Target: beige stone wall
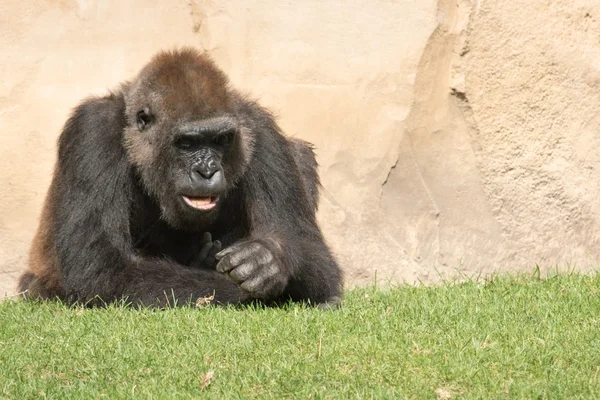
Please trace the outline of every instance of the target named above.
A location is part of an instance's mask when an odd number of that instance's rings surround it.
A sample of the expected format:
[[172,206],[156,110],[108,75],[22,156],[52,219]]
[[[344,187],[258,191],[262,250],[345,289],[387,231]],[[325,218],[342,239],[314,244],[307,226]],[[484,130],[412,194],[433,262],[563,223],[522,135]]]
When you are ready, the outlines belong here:
[[286,133],[312,141],[317,147],[323,183],[320,218],[327,237],[352,282],[363,283],[378,279],[434,282],[441,276],[475,276],[506,270],[530,270],[537,264],[548,268],[572,266],[583,270],[597,267],[600,254],[600,0],[469,0],[371,1],[317,0],[293,1],[111,0],[2,0],[0,8],[0,292],[13,290],[15,278],[23,268],[55,160],[55,141],[71,109],[88,94],[100,94],[131,77],[158,50],[189,44],[207,51],[230,76],[233,84],[253,95],[277,114]]

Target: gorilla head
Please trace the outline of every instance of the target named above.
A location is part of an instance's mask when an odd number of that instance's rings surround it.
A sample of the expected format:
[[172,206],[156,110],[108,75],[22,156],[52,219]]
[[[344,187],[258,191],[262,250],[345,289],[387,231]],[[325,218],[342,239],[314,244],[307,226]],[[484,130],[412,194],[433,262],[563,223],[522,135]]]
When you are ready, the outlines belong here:
[[162,216],[169,224],[177,228],[188,229],[211,222],[218,214],[222,200],[243,174],[251,157],[252,147],[248,135],[244,135],[245,126],[236,114],[235,101],[224,74],[206,59],[191,50],[173,53],[161,53],[143,70],[131,85],[125,98],[127,123],[124,133],[125,147],[130,158],[146,188],[159,204]]

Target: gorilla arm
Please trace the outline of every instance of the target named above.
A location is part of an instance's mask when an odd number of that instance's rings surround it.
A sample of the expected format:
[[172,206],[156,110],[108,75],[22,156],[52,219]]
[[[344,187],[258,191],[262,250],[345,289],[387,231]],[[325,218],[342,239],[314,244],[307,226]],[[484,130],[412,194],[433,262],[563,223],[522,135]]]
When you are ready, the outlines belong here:
[[58,270],[66,298],[70,301],[87,302],[98,300],[107,302],[125,297],[134,304],[161,306],[176,301],[181,304],[214,294],[216,303],[236,303],[247,299],[248,295],[228,278],[214,271],[187,268],[165,259],[146,258],[135,253],[130,232],[130,214],[132,198],[136,178],[122,143],[122,133],[125,122],[123,97],[120,93],[102,98],[90,99],[79,106],[67,123],[59,142],[59,156],[53,184],[58,194],[53,201],[57,202],[50,216]]
[[[250,223],[250,237],[220,252],[217,256],[220,260],[216,270],[228,273],[231,279],[238,283],[255,298],[270,300],[290,298],[294,300],[309,300],[314,304],[337,304],[342,296],[341,272],[325,243],[316,221],[316,201],[314,193],[319,184],[314,157],[309,149],[313,159],[306,166],[314,168],[313,174],[301,174],[293,154],[297,147],[280,134],[278,128],[267,113],[259,111],[263,115],[255,116],[251,119],[263,121],[255,132],[254,153],[243,182]],[[315,182],[302,182],[303,178],[313,179]]]

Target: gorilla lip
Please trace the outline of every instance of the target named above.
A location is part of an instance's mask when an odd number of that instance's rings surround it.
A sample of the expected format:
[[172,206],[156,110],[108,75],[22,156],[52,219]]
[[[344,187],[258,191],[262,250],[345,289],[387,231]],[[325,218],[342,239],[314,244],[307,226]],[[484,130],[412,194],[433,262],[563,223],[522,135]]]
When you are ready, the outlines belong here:
[[183,196],[184,201],[193,208],[200,210],[205,210],[203,211],[209,210],[215,207],[218,197],[212,196],[197,197],[187,196]]

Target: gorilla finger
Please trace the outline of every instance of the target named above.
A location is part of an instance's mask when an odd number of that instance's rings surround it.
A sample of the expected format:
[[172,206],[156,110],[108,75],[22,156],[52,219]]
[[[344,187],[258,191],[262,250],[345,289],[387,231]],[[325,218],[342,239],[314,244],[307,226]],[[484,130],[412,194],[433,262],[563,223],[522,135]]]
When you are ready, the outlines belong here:
[[260,275],[263,279],[267,279],[276,276],[279,272],[280,270],[278,265],[274,263],[266,266],[262,266],[260,270]]
[[217,259],[221,259],[230,254],[233,253],[241,251],[245,248],[249,246],[253,242],[243,241],[239,241],[217,253],[216,256]]
[[225,248],[215,255],[215,258],[219,260],[222,259],[229,254],[235,251],[237,251],[236,250],[238,246],[236,245],[232,245],[232,246]]
[[209,243],[204,244],[199,254],[198,255],[197,260],[202,261],[206,259],[213,245],[210,241]]
[[255,294],[261,289],[262,289],[264,285],[264,281],[265,280],[260,277],[256,277],[256,278],[251,279],[244,282],[240,285],[241,288],[246,291],[250,293]]
[[268,264],[272,262],[274,258],[272,253],[268,250],[265,248],[263,248],[263,251],[258,254],[255,260],[258,264],[264,265]]
[[234,282],[239,283],[246,280],[253,273],[255,269],[255,265],[251,263],[244,263],[229,272],[229,276]]
[[205,232],[203,235],[201,242],[202,243],[208,243],[212,242],[212,236],[210,232]]
[[251,244],[244,246],[230,256],[230,263],[234,266],[240,265],[248,258],[254,254],[262,250],[263,246],[258,243],[251,243]]
[[225,257],[220,260],[216,266],[217,271],[222,273],[226,273],[233,269],[235,267],[230,264],[229,259],[231,257]]
[[219,241],[215,241],[212,243],[212,247],[210,250],[208,254],[208,257],[215,259],[216,259],[216,254],[221,250],[222,246],[221,242]]

